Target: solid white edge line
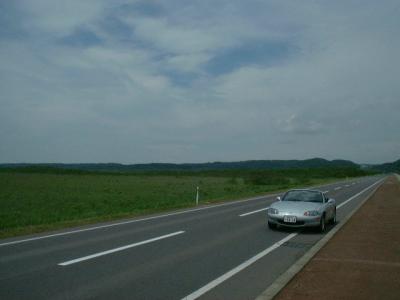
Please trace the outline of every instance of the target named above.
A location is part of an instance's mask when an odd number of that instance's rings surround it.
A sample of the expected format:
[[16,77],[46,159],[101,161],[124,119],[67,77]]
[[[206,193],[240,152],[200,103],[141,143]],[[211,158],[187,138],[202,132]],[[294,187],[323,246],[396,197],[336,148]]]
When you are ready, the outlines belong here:
[[249,266],[274,250],[279,247],[284,243],[291,239],[297,235],[297,232],[289,235],[253,257],[226,273],[214,280],[209,283],[196,291],[185,297],[181,300],[191,300],[196,299],[208,291],[220,284]]
[[270,207],[266,207],[255,211],[253,211],[239,215],[239,217],[242,217],[257,213],[268,209]]
[[[193,300],[198,298],[223,282],[241,271],[271,252],[276,249],[284,243],[295,237],[299,233],[293,233],[256,255],[214,280],[192,293],[181,299],[184,300]],[[363,193],[367,190],[384,180],[386,178],[382,178],[348,199],[336,207],[338,209]]]
[[199,211],[225,206],[234,205],[234,204],[248,202],[262,199],[272,197],[280,194],[270,194],[263,196],[254,197],[227,203],[218,204],[209,206],[192,209],[170,213],[149,217],[125,221],[109,224],[102,225],[93,227],[75,230],[53,234],[31,238],[2,243],[0,243],[0,247],[3,246],[12,245],[27,242],[43,239],[72,234],[89,231],[117,226],[133,223],[151,220],[162,218],[194,212]]
[[180,231],[176,232],[161,236],[150,239],[143,241],[131,244],[116,248],[105,251],[100,252],[90,255],[60,263],[57,265],[62,266],[66,266],[77,263],[95,258],[113,253],[142,245],[154,242],[159,240],[164,239],[181,234],[182,234],[186,231]]
[[363,193],[367,190],[374,186],[374,185],[378,184],[384,180],[386,178],[382,178],[384,179],[381,179],[364,189],[358,193],[354,195],[345,201],[335,207],[338,209],[340,208],[349,202]]
[[277,278],[275,279],[273,283],[264,290],[255,300],[272,300],[287,284],[296,274],[300,272],[303,268],[322,248],[351,218],[364,204],[367,201],[373,196],[376,191],[381,185],[381,182],[379,185],[368,191],[368,193],[341,221],[341,222],[334,227],[326,234],[287,270]]
[[[95,230],[105,228],[111,227],[133,223],[151,220],[193,212],[209,209],[223,206],[234,205],[234,204],[248,202],[262,199],[276,196],[282,193],[276,193],[274,194],[269,194],[261,196],[225,203],[207,206],[205,207],[190,209],[182,211],[149,217],[120,222],[87,228],[69,231],[47,235],[8,242],[0,243],[0,247],[38,240],[60,236]],[[334,183],[330,184],[324,185],[320,186],[320,187],[333,185]],[[312,188],[318,188],[316,187],[309,187]]]

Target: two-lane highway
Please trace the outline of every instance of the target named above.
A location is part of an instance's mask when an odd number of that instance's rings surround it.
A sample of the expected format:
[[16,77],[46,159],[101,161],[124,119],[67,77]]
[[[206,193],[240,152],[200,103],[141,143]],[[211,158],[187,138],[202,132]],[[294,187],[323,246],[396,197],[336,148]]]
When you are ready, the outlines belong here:
[[[138,299],[194,299],[198,297],[213,299],[253,299],[259,294],[314,244],[323,236],[312,231],[301,232],[284,230],[270,231],[266,225],[266,207],[275,201],[276,195],[267,196],[153,216],[83,227],[75,229],[14,239],[0,240],[0,299],[85,299],[89,298],[104,299],[115,298]],[[318,187],[336,200],[338,205],[338,222],[379,185],[383,177],[369,177],[360,179],[344,181]]]

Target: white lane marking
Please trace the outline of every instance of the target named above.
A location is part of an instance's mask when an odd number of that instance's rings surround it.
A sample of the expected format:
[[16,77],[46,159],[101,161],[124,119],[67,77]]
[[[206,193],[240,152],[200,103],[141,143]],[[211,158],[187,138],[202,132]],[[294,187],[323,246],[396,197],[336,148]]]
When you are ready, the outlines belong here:
[[[185,297],[181,300],[193,300],[198,298],[220,284],[233,276],[249,266],[253,263],[260,259],[271,252],[276,249],[284,243],[295,237],[299,233],[294,233],[289,235],[263,251],[236,267],[214,280],[192,293]],[[360,192],[348,199],[344,202],[337,206],[337,209],[341,208],[344,205],[375,185],[383,181],[386,178],[384,178],[372,184]]]
[[339,190],[343,187],[337,187],[335,188],[333,189],[335,190]]
[[53,234],[31,238],[2,243],[0,243],[0,247],[3,246],[11,245],[43,239],[72,234],[89,231],[117,226],[133,223],[152,220],[162,218],[184,214],[194,212],[225,206],[243,203],[273,197],[281,194],[279,193],[277,194],[273,194],[240,200],[232,202],[219,204],[198,208],[192,209],[171,213],[138,219],[131,220],[125,221],[109,224],[92,227],[88,228],[75,230]]
[[[92,227],[83,229],[74,230],[58,233],[42,236],[30,238],[8,242],[0,243],[0,247],[38,240],[55,237],[78,233],[83,232],[122,225],[139,222],[151,220],[172,216],[194,212],[208,209],[237,204],[263,199],[276,196],[282,193],[277,193],[275,194],[270,194],[263,196],[255,197],[242,200],[235,201],[227,203],[218,204],[194,209],[190,209],[182,211],[149,217],[120,222],[109,224]],[[323,185],[319,187],[327,186],[331,186],[332,184],[327,185]]]
[[345,187],[349,187],[351,186],[347,184],[346,186],[345,184]]
[[345,201],[338,205],[337,204],[337,209],[341,208],[343,206],[352,200],[357,197],[364,192],[369,189],[373,186],[383,181],[385,178],[382,179],[376,182],[364,189],[358,193],[354,195]]
[[189,300],[196,299],[204,294],[221,283],[238,273],[252,264],[263,257],[282,245],[284,243],[291,239],[297,235],[297,233],[293,233],[284,238],[253,257],[226,273],[214,280],[202,287],[196,291],[185,297],[181,300]]
[[257,213],[268,209],[270,207],[266,207],[255,211],[253,211],[239,215],[239,217],[242,217]]
[[179,231],[173,233],[161,236],[147,240],[132,244],[105,251],[97,253],[83,257],[71,260],[57,264],[60,266],[66,266],[77,263],[95,258],[113,253],[142,245],[154,242],[163,239],[182,234],[186,231]]

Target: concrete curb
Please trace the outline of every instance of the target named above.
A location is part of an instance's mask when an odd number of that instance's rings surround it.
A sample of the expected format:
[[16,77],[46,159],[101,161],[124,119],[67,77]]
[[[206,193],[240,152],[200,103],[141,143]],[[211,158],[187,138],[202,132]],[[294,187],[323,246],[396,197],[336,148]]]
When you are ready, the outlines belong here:
[[[263,293],[258,296],[255,300],[269,300],[274,298],[289,282],[314,256],[347,222],[362,205],[373,196],[378,188],[385,182],[386,178],[359,204],[338,224],[333,228],[318,242],[307,252],[299,259],[284,273],[277,278]],[[400,176],[398,176],[399,181],[400,180]]]

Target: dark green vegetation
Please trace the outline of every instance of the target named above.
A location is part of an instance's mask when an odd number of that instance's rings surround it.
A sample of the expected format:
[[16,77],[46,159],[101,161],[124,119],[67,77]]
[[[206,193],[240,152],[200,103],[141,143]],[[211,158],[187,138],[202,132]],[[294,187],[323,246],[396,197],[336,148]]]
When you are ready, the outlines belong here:
[[200,186],[200,196],[201,204],[262,194],[267,192],[320,183],[341,178],[367,175],[368,173],[357,168],[330,168],[279,170],[245,170],[189,171],[147,171],[123,173],[57,169],[48,166],[30,167],[0,170],[0,237],[35,232],[97,221],[150,213],[193,206],[195,197],[196,186]]
[[73,170],[90,171],[115,172],[149,171],[206,171],[225,170],[260,169],[296,169],[316,168],[339,167],[353,167],[358,168],[359,166],[351,161],[343,160],[333,160],[331,161],[320,158],[312,158],[314,159],[300,160],[255,160],[235,162],[219,162],[178,164],[164,163],[136,164],[128,165],[112,163],[71,164],[0,164],[0,168],[10,168],[49,167]]
[[393,172],[400,172],[400,158],[399,160],[389,163],[379,164],[381,165],[374,165],[368,167],[372,170],[388,173]]

